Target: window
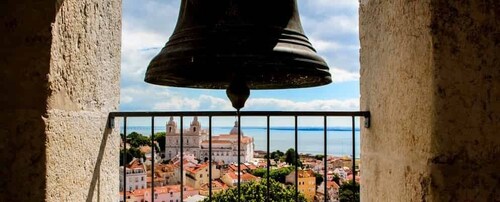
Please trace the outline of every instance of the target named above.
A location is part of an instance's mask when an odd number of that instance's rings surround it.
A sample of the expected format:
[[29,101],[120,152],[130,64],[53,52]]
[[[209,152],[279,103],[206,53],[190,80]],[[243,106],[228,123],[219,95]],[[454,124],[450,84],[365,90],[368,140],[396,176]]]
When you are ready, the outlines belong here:
[[144,177],[141,177],[141,181],[144,181]]
[[202,176],[202,174],[200,174],[200,179]]
[[158,194],[155,193],[155,194],[154,198],[157,199],[158,198]]

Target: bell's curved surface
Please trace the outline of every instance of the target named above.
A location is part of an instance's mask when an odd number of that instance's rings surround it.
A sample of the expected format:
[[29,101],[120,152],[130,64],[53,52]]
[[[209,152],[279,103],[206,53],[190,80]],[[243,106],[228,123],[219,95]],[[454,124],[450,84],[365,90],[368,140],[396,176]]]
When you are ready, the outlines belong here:
[[230,83],[236,80],[243,80],[250,89],[274,89],[308,87],[323,85],[331,83],[331,76],[327,64],[316,52],[304,34],[301,24],[297,8],[296,0],[182,0],[180,13],[174,33],[161,51],[150,63],[146,73],[145,81],[154,84],[179,87],[226,89]]

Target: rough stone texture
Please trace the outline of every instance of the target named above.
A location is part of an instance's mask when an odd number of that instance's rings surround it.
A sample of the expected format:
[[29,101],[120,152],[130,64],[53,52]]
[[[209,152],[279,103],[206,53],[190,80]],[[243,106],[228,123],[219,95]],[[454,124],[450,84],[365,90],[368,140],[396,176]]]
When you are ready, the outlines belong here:
[[432,136],[432,158],[430,162],[430,168],[432,175],[432,187],[430,192],[434,201],[500,201],[500,29],[500,0],[468,0],[443,2],[435,0],[432,4],[432,16],[431,32],[433,36],[433,56],[435,76],[434,87],[434,103],[436,110],[436,118],[434,125],[435,135]]
[[5,96],[0,96],[0,133],[2,140],[0,144],[0,177],[0,201],[115,201],[118,190],[118,146],[119,138],[116,131],[106,130],[107,117],[109,112],[117,109],[119,96],[119,80],[121,17],[121,0],[84,0],[12,1],[8,0],[0,2],[0,25],[3,29],[0,33],[0,52],[4,57],[0,57],[0,88]]
[[500,167],[498,159],[500,148],[500,123],[500,98],[499,1],[464,0],[453,4],[448,1],[429,0],[417,1],[387,0],[362,0],[360,6],[361,76],[361,110],[371,110],[371,128],[362,130],[362,153],[363,171],[361,196],[364,201],[500,201],[499,185],[500,181],[498,171]]
[[25,0],[13,1],[0,1],[0,93],[0,136],[0,193],[0,201],[10,201],[14,199],[18,201],[43,201],[45,194],[46,157],[45,150],[46,137],[44,133],[45,129],[45,122],[41,117],[45,116],[48,94],[47,77],[50,67],[50,60],[51,30],[50,23],[54,21],[55,13],[55,7],[54,2],[46,1],[31,1]]

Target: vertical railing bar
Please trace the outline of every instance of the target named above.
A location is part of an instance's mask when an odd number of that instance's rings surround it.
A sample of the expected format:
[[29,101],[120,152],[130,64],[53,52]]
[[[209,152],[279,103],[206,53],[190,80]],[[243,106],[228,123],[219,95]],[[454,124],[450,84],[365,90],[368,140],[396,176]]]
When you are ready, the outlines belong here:
[[126,202],[126,175],[127,155],[126,144],[127,120],[127,116],[123,117],[124,125],[123,142],[124,149],[123,166],[123,192],[124,190],[123,199],[124,199],[123,202]]
[[330,196],[326,193],[328,193],[327,186],[328,179],[327,176],[328,172],[327,171],[327,162],[328,158],[327,151],[327,129],[327,116],[324,116],[324,153],[324,180],[323,178],[324,186],[324,202],[327,202],[327,196]]
[[181,182],[180,186],[181,190],[180,191],[180,201],[183,201],[184,183],[184,178],[183,161],[183,130],[184,132],[183,125],[183,116],[180,116],[180,170],[181,168],[180,173]]
[[154,167],[154,154],[155,150],[154,137],[154,116],[152,116],[151,119],[151,163],[151,174],[152,180],[151,193],[151,201],[154,202],[154,180],[155,176]]
[[238,131],[238,148],[237,146],[238,152],[237,158],[238,162],[238,182],[237,186],[238,190],[238,201],[240,201],[241,193],[241,185],[240,187],[241,179],[241,142],[241,117],[238,110],[237,120],[238,124],[237,123]]
[[212,152],[212,116],[209,116],[209,201],[212,201],[212,154],[211,156]]
[[298,202],[298,194],[299,196],[298,189],[298,164],[299,160],[298,151],[298,120],[297,116],[294,116],[295,130],[295,146],[294,144],[295,150],[295,187],[295,201]]
[[266,201],[270,202],[270,179],[269,181],[270,175],[270,169],[271,163],[270,158],[270,116],[267,116],[267,128],[266,126],[267,132],[267,140],[266,144],[267,148],[267,199]]
[[355,179],[356,175],[355,166],[355,116],[352,116],[352,166],[353,184],[353,195],[355,192],[355,187],[356,182]]

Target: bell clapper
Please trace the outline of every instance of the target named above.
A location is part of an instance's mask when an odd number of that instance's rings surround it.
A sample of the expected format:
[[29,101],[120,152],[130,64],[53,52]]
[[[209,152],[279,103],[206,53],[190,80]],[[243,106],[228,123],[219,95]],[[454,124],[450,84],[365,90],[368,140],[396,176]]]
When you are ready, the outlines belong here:
[[244,80],[242,80],[236,79],[231,82],[226,90],[226,93],[233,106],[238,112],[238,115],[240,110],[240,109],[244,107],[245,103],[248,98],[250,94],[250,90],[248,86]]

